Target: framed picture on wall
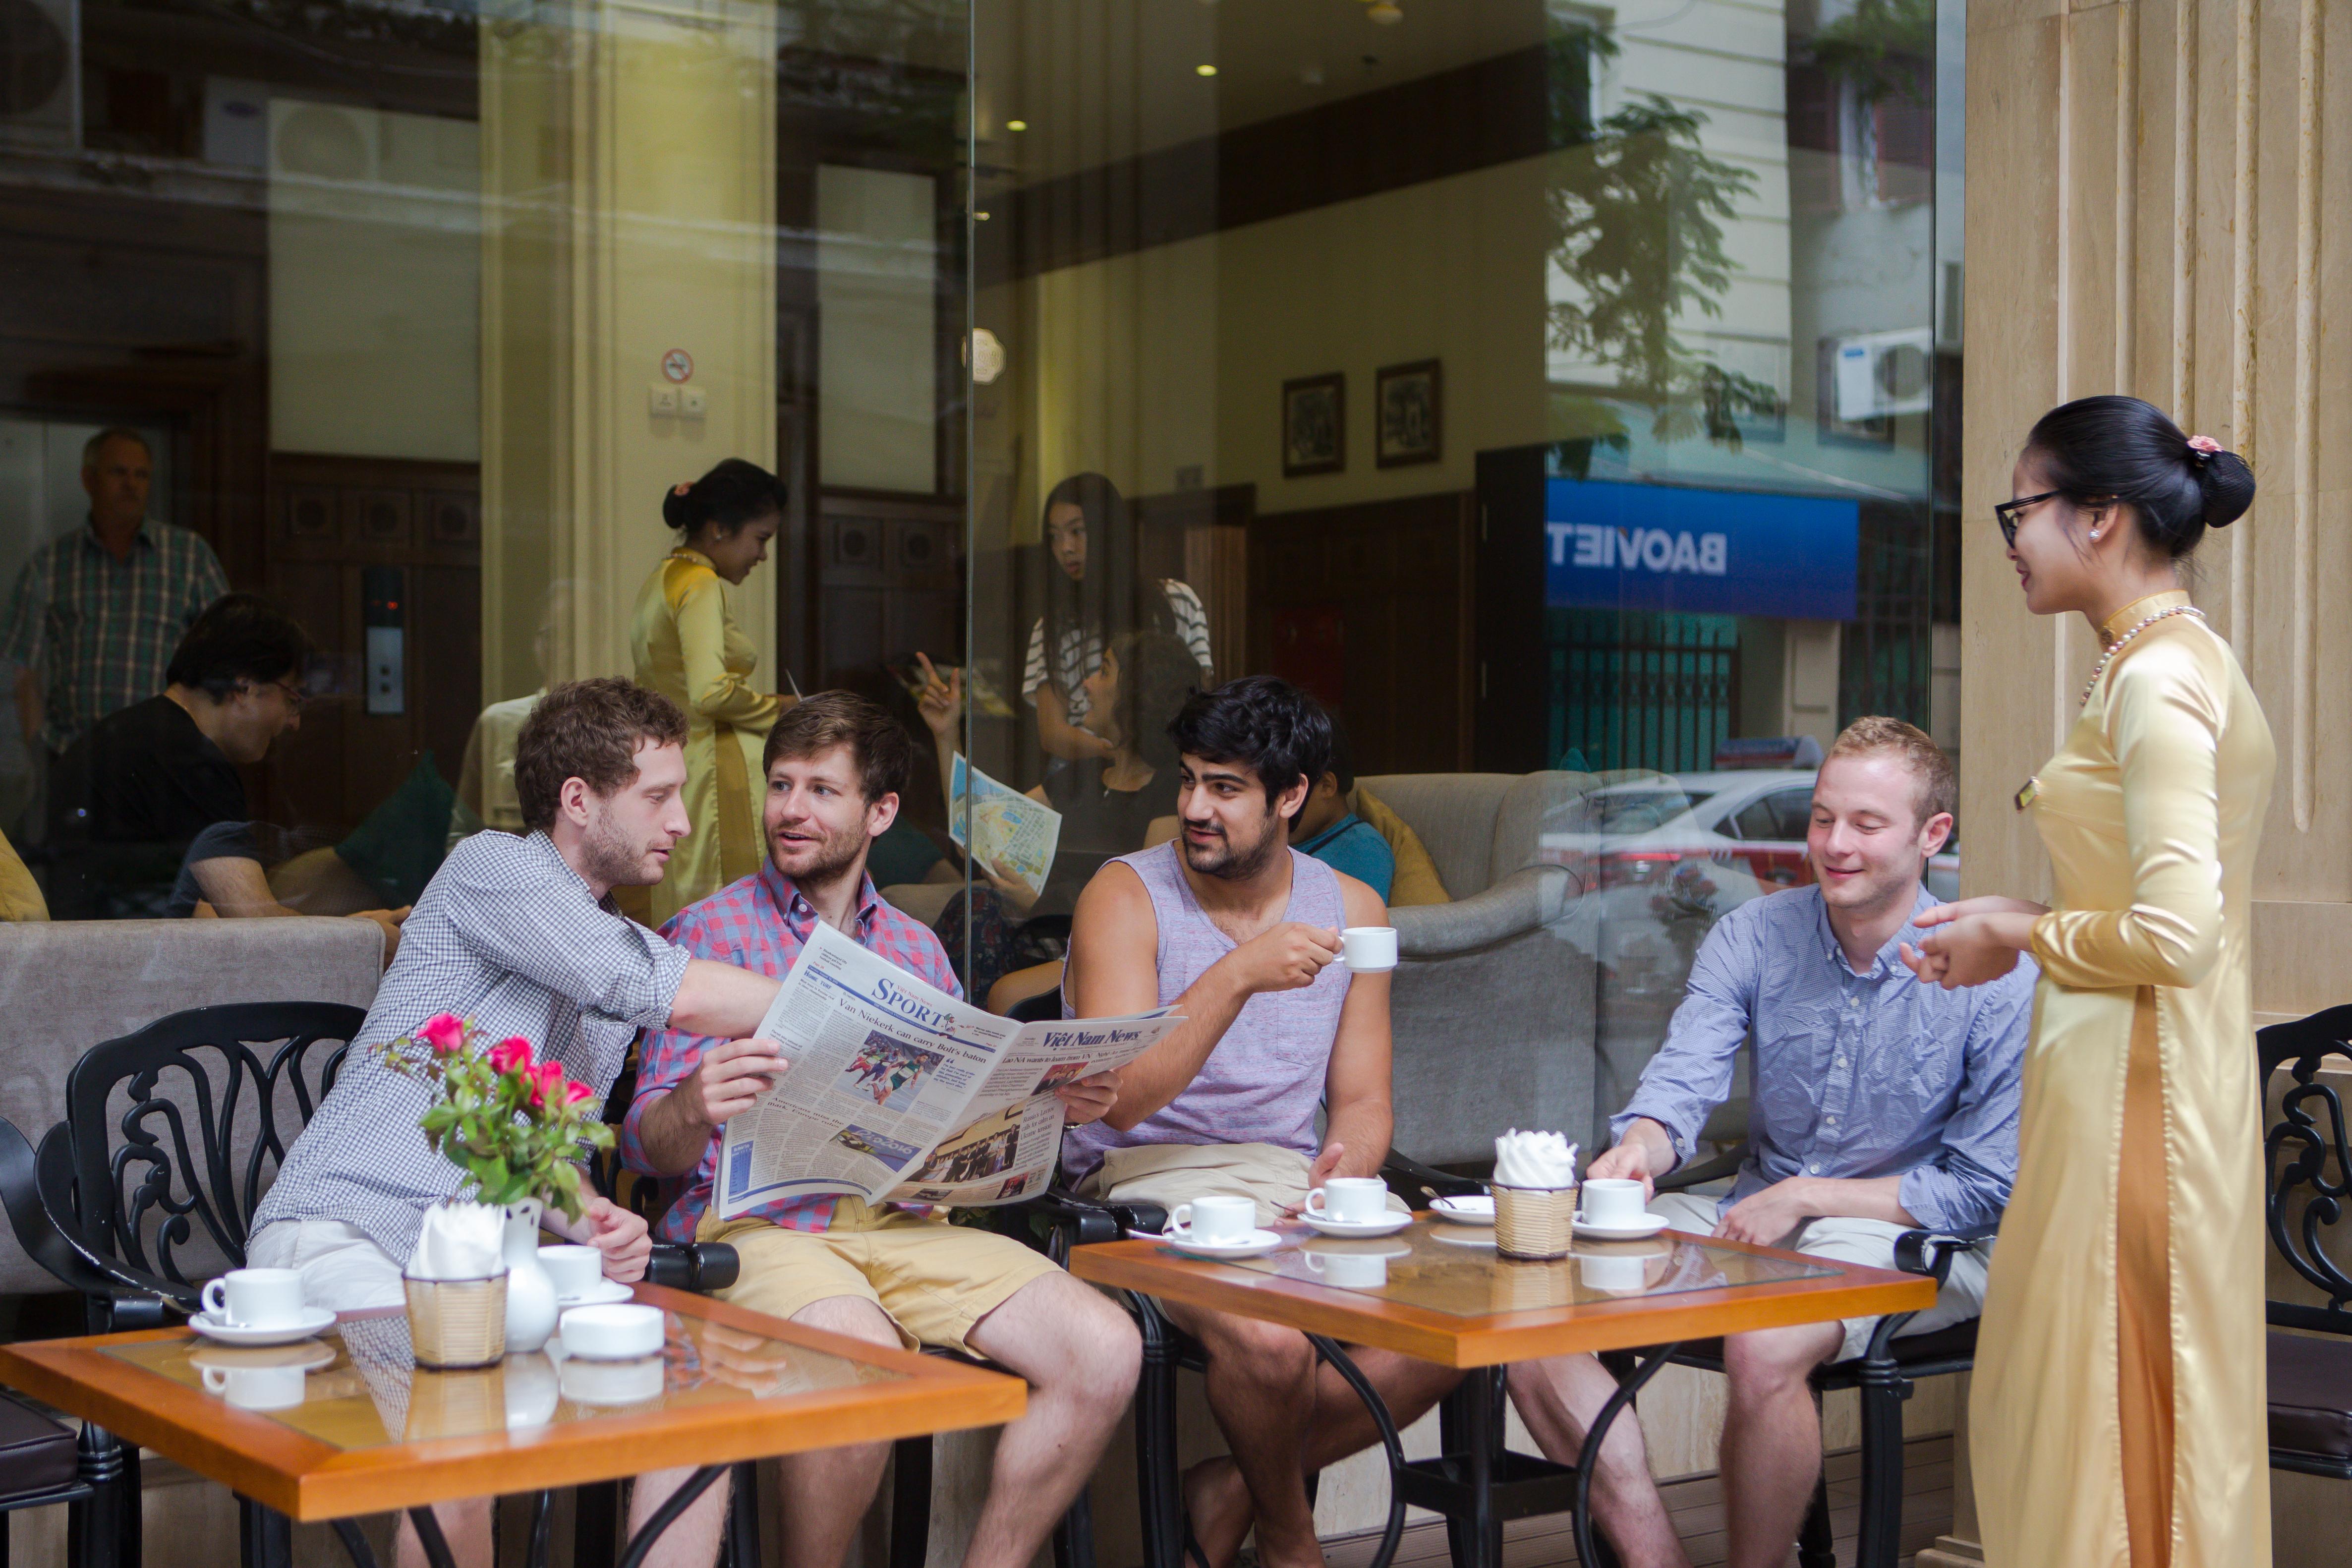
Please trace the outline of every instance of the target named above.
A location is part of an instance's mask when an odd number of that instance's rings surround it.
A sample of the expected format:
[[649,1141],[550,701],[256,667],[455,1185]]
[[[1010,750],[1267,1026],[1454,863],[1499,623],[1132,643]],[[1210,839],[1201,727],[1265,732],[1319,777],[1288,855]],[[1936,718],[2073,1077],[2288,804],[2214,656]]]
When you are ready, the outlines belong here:
[[1340,472],[1345,468],[1344,374],[1332,374],[1285,381],[1282,391],[1283,472],[1286,478]]
[[1433,359],[1384,367],[1376,372],[1376,466],[1385,468],[1438,461],[1442,455],[1442,362]]

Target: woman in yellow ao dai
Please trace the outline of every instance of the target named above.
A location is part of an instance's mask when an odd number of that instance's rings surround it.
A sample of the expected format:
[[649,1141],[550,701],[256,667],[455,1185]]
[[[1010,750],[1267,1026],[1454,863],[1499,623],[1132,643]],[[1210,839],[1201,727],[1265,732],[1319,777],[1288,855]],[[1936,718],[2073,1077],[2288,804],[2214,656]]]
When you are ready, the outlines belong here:
[[686,806],[692,830],[675,848],[662,883],[651,890],[649,921],[658,927],[678,910],[758,869],[763,851],[760,818],[764,738],[791,699],[760,691],[751,685],[758,652],[732,618],[724,587],[739,584],[761,563],[779,526],[787,493],[781,480],[747,460],[730,458],[691,485],[679,485],[664,497],[664,519],[682,538],[641,588],[632,618],[631,636],[636,681],[677,701],[688,715]]
[[2051,856],[2055,905],[1977,898],[1936,911],[1913,968],[1947,985],[1980,983],[2030,951],[2042,971],[2023,1083],[2019,1170],[1992,1261],[1972,1387],[1970,1448],[1983,1543],[1990,1568],[2266,1568],[2270,1563],[2260,1095],[2253,1067],[2249,942],[2253,867],[2276,759],[2267,722],[2232,652],[2180,591],[2174,563],[2246,510],[2255,485],[2244,462],[2137,399],[2107,395],[2054,408],[2033,427],[2000,516],[2031,610],[2085,615],[2104,648],[2066,743],[2019,794]]

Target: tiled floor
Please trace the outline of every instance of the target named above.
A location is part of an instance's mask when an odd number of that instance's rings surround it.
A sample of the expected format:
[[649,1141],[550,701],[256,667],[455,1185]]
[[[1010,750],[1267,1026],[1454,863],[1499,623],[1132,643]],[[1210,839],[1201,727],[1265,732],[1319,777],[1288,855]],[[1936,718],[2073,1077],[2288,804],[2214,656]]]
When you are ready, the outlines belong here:
[[[1950,1437],[1940,1436],[1906,1444],[1903,1563],[1948,1529],[1952,1511]],[[1720,1481],[1710,1475],[1666,1484],[1662,1490],[1696,1568],[1710,1568],[1725,1560]],[[1565,1516],[1551,1516],[1511,1523],[1505,1528],[1506,1568],[1550,1568],[1578,1561]],[[1840,1564],[1852,1565],[1859,1501],[1859,1453],[1854,1449],[1829,1455],[1827,1467]],[[1396,1568],[1438,1568],[1448,1561],[1443,1523],[1433,1521],[1409,1526],[1396,1559]],[[1377,1532],[1325,1542],[1330,1568],[1364,1568],[1378,1543]]]

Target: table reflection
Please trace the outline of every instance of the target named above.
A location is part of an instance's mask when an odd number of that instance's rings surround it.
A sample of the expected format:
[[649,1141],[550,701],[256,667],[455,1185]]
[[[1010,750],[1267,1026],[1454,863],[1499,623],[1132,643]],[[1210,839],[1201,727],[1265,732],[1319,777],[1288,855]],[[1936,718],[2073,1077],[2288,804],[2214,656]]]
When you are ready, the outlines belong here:
[[414,1362],[404,1312],[348,1315],[328,1334],[288,1346],[228,1348],[193,1336],[117,1346],[105,1352],[235,1407],[265,1415],[344,1449],[511,1431],[625,1414],[751,1399],[770,1399],[900,1378],[903,1373],[704,1320],[665,1312],[666,1336],[662,1354],[634,1362],[593,1362],[564,1354],[560,1332],[541,1352],[510,1354],[497,1366],[469,1371],[423,1371]]
[[1228,1264],[1245,1270],[1370,1295],[1391,1301],[1465,1317],[1559,1307],[1833,1275],[1835,1268],[1790,1258],[1764,1257],[1670,1232],[1638,1242],[1575,1242],[1570,1258],[1550,1261],[1515,1261],[1497,1255],[1492,1230],[1423,1219],[1387,1237],[1338,1239],[1298,1230],[1281,1250]]

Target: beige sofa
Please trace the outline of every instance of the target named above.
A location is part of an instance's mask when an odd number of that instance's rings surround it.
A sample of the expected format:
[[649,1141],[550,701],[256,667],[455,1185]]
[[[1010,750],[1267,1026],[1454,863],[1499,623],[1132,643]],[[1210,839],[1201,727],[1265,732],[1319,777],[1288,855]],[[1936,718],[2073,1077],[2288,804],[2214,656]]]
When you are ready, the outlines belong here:
[[[84,921],[0,926],[0,1016],[10,1022],[6,1044],[0,1047],[0,1112],[34,1142],[65,1115],[66,1076],[87,1048],[184,1009],[234,1002],[326,1001],[367,1007],[375,994],[382,970],[382,932],[371,922],[332,918]],[[23,1254],[10,1231],[0,1226],[0,1293],[54,1290],[57,1281]],[[249,1131],[232,1145],[238,1159],[251,1144]]]
[[1590,944],[1576,939],[1577,879],[1566,868],[1538,860],[1539,835],[1598,782],[1589,773],[1541,772],[1526,774],[1467,773],[1365,776],[1358,781],[1406,821],[1425,845],[1454,902],[1394,910],[1401,959],[1393,991],[1395,1149],[1429,1163],[1491,1159],[1493,1136],[1511,1126],[1559,1130],[1594,1148],[1596,968]]

